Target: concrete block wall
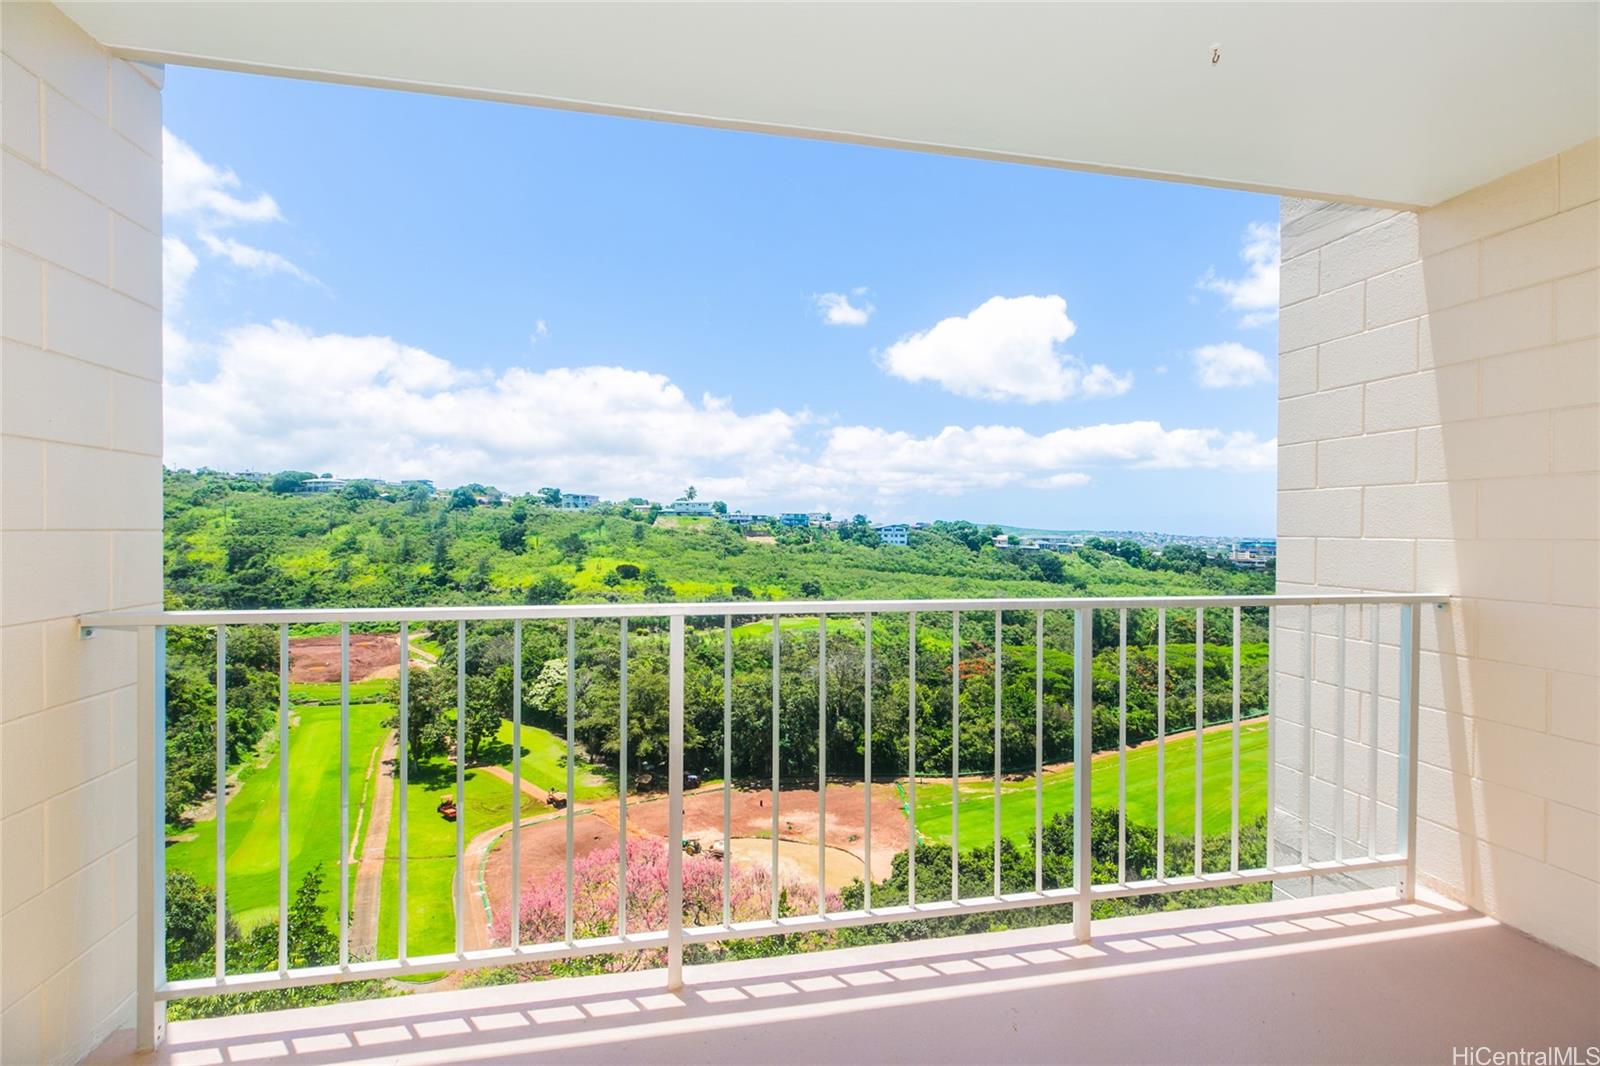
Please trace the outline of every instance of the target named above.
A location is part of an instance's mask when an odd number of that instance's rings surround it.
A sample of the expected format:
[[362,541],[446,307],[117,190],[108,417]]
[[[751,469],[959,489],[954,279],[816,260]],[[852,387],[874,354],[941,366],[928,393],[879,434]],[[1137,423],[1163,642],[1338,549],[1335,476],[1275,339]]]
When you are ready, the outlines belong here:
[[[1600,962],[1600,280],[1600,142],[1590,141],[1418,214],[1289,199],[1283,202],[1279,433],[1279,584],[1281,590],[1439,591],[1454,598],[1449,611],[1423,610],[1420,683],[1419,858],[1423,881],[1589,961]],[[1279,855],[1298,855],[1305,618],[1286,614],[1278,626],[1278,706],[1282,712],[1276,797]],[[1318,610],[1313,617],[1312,858],[1332,854],[1337,610]],[[1386,615],[1378,628],[1379,843],[1393,825],[1397,625]],[[1346,704],[1349,767],[1363,767],[1371,735],[1368,624],[1350,618],[1345,681],[1361,694]],[[1347,838],[1365,807],[1360,790],[1345,796]]]
[[75,1062],[114,1028],[132,1025],[135,952],[135,669],[133,637],[109,632],[80,640],[74,618],[81,611],[159,604],[161,597],[161,128],[160,71],[110,58],[52,4],[0,3],[0,751],[0,1062]]

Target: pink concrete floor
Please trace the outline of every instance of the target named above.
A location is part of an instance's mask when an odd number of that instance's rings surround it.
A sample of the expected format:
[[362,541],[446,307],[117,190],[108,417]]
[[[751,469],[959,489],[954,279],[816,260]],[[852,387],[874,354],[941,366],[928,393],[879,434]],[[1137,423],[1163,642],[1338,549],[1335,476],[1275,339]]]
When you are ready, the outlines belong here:
[[1451,1062],[1453,1048],[1517,1049],[1600,1045],[1600,971],[1473,912],[1431,896],[1402,905],[1388,892],[1369,892],[1259,905],[1168,913],[1096,922],[1091,944],[1073,944],[1069,927],[1054,927],[690,968],[682,994],[664,992],[661,971],[412,996],[331,1007],[173,1024],[159,1053],[135,1056],[127,1032],[114,1035],[87,1062],[127,1064],[220,1064],[293,1058],[296,1063],[754,1063]]

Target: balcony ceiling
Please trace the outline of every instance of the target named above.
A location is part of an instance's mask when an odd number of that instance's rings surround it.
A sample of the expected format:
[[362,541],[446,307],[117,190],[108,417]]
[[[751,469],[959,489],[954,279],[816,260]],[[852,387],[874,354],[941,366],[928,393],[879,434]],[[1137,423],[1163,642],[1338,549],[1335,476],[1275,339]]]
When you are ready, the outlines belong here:
[[59,6],[95,38],[132,57],[471,96],[1396,205],[1431,205],[1594,136],[1600,128],[1600,4],[800,4],[178,3],[61,1]]

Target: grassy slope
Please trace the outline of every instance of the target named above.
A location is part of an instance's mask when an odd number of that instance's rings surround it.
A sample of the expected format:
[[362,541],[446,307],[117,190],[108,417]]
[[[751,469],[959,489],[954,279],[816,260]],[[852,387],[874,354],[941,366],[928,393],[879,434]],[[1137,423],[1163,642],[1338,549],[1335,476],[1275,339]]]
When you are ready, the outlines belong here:
[[[1231,817],[1231,732],[1208,730],[1202,743],[1203,761],[1204,830],[1208,835],[1229,832]],[[1169,739],[1165,751],[1166,813],[1168,832],[1173,835],[1192,835],[1194,812],[1195,739],[1192,734]],[[1262,719],[1240,725],[1240,819],[1243,824],[1266,812],[1266,723]],[[1152,743],[1128,752],[1128,820],[1154,826],[1157,820],[1157,746]],[[962,783],[960,807],[960,842],[963,849],[991,844],[993,837],[993,778],[966,779]],[[1001,831],[1005,838],[1030,843],[1034,834],[1035,790],[1032,778],[1023,782],[1002,782]],[[930,840],[948,844],[951,830],[951,785],[930,782],[918,784],[916,816],[919,831]],[[1118,801],[1118,756],[1114,753],[1095,757],[1091,784],[1094,806],[1115,807]],[[1073,809],[1074,768],[1046,773],[1043,790],[1045,818]]]
[[[336,885],[339,848],[339,707],[311,706],[295,709],[298,720],[291,726],[289,769],[289,862],[291,890],[312,866],[322,865],[330,883]],[[236,920],[245,928],[276,916],[278,895],[278,754],[274,751],[239,772],[240,786],[227,805],[227,903]],[[358,704],[350,709],[350,829],[356,833],[358,816],[371,796],[366,767],[386,732],[380,724],[393,710],[385,704]],[[165,851],[168,869],[188,872],[204,885],[215,884],[216,821],[200,820]]]

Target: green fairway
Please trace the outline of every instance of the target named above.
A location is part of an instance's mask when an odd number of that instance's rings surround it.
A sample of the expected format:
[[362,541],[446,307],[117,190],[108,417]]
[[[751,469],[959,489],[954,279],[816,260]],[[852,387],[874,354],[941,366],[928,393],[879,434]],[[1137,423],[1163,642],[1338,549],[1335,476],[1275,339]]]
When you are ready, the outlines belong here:
[[[747,622],[732,629],[735,640],[760,638],[771,639],[772,623],[770,619]],[[780,631],[786,635],[793,633],[815,632],[819,623],[815,616],[784,616],[779,619]],[[849,617],[830,617],[828,621],[829,633],[860,630],[862,626],[860,619]]]
[[[291,891],[311,868],[321,865],[336,892],[339,846],[339,708],[335,706],[298,706],[290,733],[288,850]],[[276,917],[278,899],[279,787],[278,755],[275,750],[259,761],[247,764],[238,774],[239,786],[227,803],[227,906],[237,922],[245,929]],[[350,829],[353,837],[370,796],[371,784],[366,778],[368,767],[386,732],[381,723],[394,712],[387,704],[360,704],[351,706],[349,771],[350,793]],[[165,849],[167,869],[187,872],[203,885],[215,885],[216,823],[214,817],[196,821]]]
[[[294,705],[311,704],[330,704],[337,706],[340,702],[340,684],[336,682],[307,682],[291,684],[290,699]],[[394,682],[382,679],[370,679],[351,683],[349,687],[351,705],[380,701],[385,698]]]
[[[565,739],[546,729],[524,724],[522,734],[523,755],[522,774],[528,782],[545,791],[566,792]],[[580,802],[613,797],[616,790],[614,777],[608,775],[603,767],[580,761],[574,767],[575,796]],[[511,745],[513,724],[503,720],[496,738],[498,752],[504,757],[496,759],[508,772],[511,768]]]
[[[413,768],[407,792],[408,818],[407,890],[408,954],[417,955],[454,951],[454,918],[452,888],[455,866],[456,824],[443,818],[436,809],[441,798],[455,795],[455,765],[442,758],[429,758]],[[468,768],[464,780],[464,841],[468,843],[479,833],[510,822],[514,817],[528,817],[553,810],[523,794],[520,810],[514,810],[510,783],[476,768]],[[378,946],[379,958],[395,957],[398,945],[399,855],[399,811],[391,816],[382,880]],[[470,905],[479,906],[475,893]]]
[[[1204,771],[1203,790],[1204,830],[1207,834],[1228,833],[1231,825],[1232,730],[1208,730],[1202,744]],[[1195,792],[1195,737],[1190,734],[1168,739],[1165,750],[1166,818],[1170,836],[1193,834]],[[1240,819],[1242,825],[1266,813],[1266,721],[1258,718],[1240,725]],[[1154,826],[1157,820],[1157,747],[1154,743],[1129,751],[1127,759],[1127,800],[1129,821]],[[993,843],[993,778],[967,777],[961,787],[959,841],[963,850]],[[1022,782],[1001,782],[1001,833],[1010,840],[1031,845],[1035,822],[1035,786],[1031,777]],[[951,788],[948,783],[918,783],[916,811],[917,827],[925,839],[949,844],[952,829]],[[1114,752],[1095,756],[1092,777],[1093,805],[1115,808],[1119,790],[1118,755]],[[1045,819],[1073,808],[1074,767],[1045,774],[1043,789]]]

